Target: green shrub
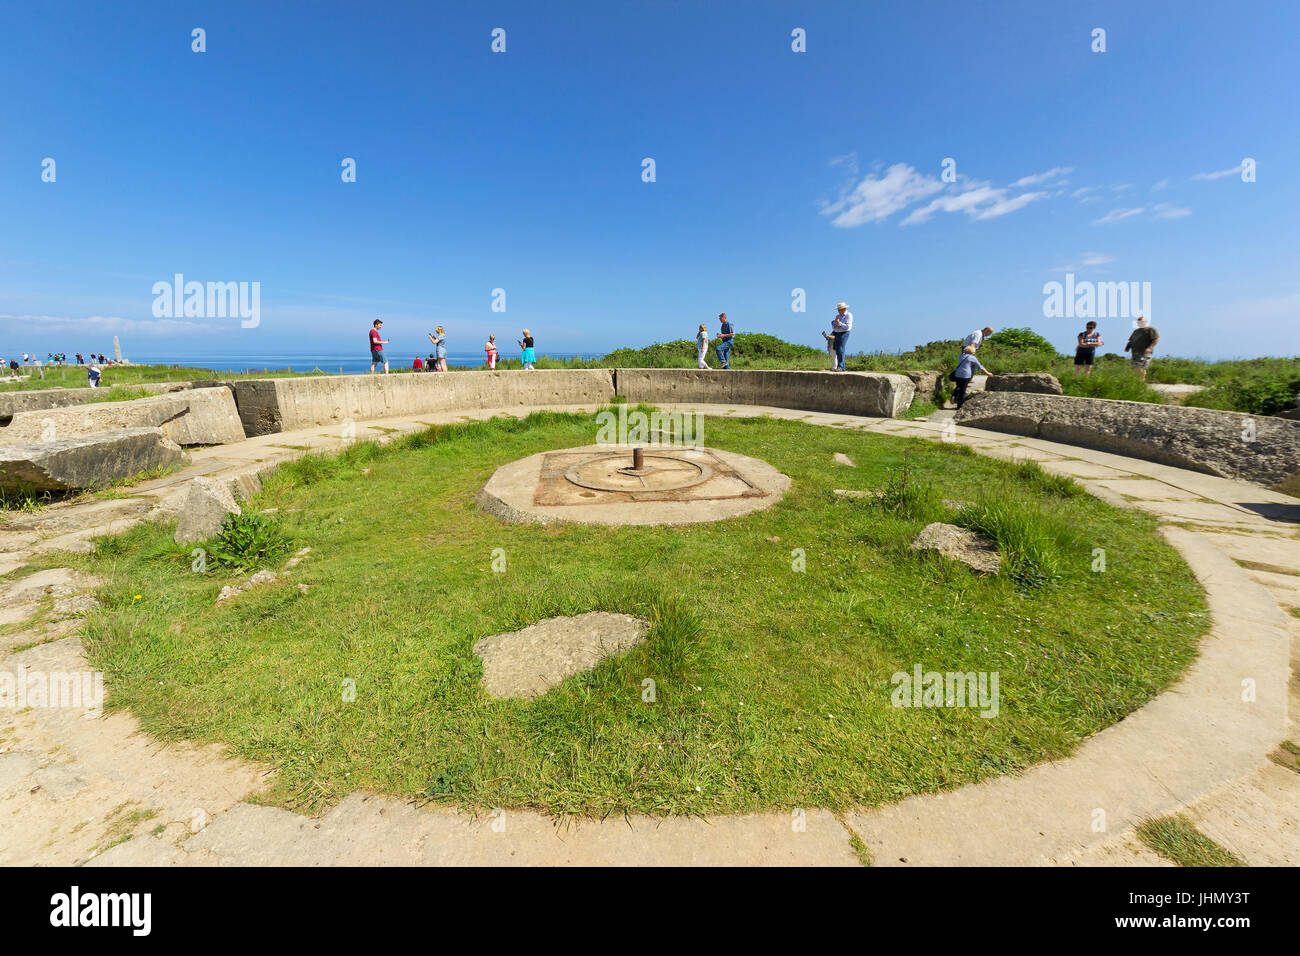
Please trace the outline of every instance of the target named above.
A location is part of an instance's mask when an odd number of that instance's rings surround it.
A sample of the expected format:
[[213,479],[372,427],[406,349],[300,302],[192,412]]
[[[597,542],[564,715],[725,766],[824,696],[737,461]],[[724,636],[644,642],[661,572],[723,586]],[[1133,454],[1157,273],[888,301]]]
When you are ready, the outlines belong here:
[[1184,403],[1189,406],[1228,410],[1260,415],[1276,415],[1297,406],[1297,395],[1300,391],[1300,378],[1289,381],[1245,380],[1232,380],[1215,385],[1188,397]]
[[1134,401],[1161,404],[1165,401],[1164,397],[1144,382],[1126,366],[1115,369],[1095,369],[1092,374],[1085,376],[1076,376],[1071,372],[1060,377],[1063,392],[1067,395],[1084,397]]
[[270,516],[254,512],[227,515],[220,533],[208,546],[208,557],[215,565],[247,571],[285,556],[291,550],[291,543],[282,531],[277,521]]
[[1055,346],[1044,337],[1026,327],[1013,327],[998,331],[985,339],[984,347],[1002,351],[1037,352],[1053,358],[1057,353]]

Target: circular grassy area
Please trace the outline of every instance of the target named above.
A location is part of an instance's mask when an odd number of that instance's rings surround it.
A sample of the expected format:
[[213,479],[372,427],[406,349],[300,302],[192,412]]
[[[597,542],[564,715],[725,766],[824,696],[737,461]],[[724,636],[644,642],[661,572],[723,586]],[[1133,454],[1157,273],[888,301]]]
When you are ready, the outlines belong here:
[[[763,459],[794,479],[786,498],[772,509],[738,519],[683,528],[511,525],[475,509],[474,495],[498,465],[541,451],[590,443],[596,432],[594,416],[539,412],[531,417],[434,428],[382,448],[362,442],[337,458],[308,457],[278,470],[246,511],[269,509],[293,548],[312,547],[307,560],[277,581],[217,606],[218,591],[241,578],[214,561],[199,573],[189,548],[173,545],[169,526],[146,525],[102,543],[85,561],[110,582],[84,634],[93,663],[106,671],[112,706],[129,708],[160,738],[226,742],[237,754],[274,765],[271,799],[299,810],[317,809],[359,789],[478,807],[536,807],[557,812],[715,813],[874,804],[960,785],[1067,754],[1082,738],[1122,718],[1167,686],[1189,662],[1207,621],[1201,589],[1146,515],[1100,503],[1066,480],[974,455],[964,448],[766,419],[707,419],[707,444]],[[533,700],[496,700],[483,692],[475,642],[549,617],[598,610],[632,613],[654,624],[645,643]],[[998,707],[895,707],[895,674],[922,671],[998,674]],[[932,520],[979,526],[1000,542],[1005,574],[994,579],[908,546]],[[882,490],[881,497],[842,498],[835,489]],[[849,454],[857,468],[833,464],[834,452]]]

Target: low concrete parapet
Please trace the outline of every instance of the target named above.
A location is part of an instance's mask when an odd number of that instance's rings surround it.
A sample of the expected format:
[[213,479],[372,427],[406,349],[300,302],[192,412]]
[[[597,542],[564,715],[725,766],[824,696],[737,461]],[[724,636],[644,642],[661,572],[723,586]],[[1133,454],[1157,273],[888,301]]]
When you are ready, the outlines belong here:
[[1191,407],[1018,392],[983,392],[971,397],[954,416],[959,425],[1008,432],[1097,449],[1224,477],[1246,480],[1267,486],[1294,487],[1300,464],[1300,423],[1273,417]]
[[0,429],[0,445],[54,440],[114,431],[124,428],[159,427],[169,439],[179,445],[216,445],[243,441],[245,436],[231,390],[225,386],[189,389],[127,401],[100,402],[17,412]]
[[687,403],[770,406],[874,417],[896,417],[910,406],[916,393],[916,385],[906,375],[851,372],[764,370],[617,369],[616,376],[618,394],[633,403]]
[[490,371],[239,380],[231,382],[244,432],[249,437],[315,426],[388,417],[491,408],[607,404],[614,398],[614,372],[608,369]]
[[124,428],[111,432],[30,443],[0,446],[0,488],[18,491],[66,491],[105,486],[116,480],[131,478],[141,473],[181,462],[182,450],[157,427],[147,428]]

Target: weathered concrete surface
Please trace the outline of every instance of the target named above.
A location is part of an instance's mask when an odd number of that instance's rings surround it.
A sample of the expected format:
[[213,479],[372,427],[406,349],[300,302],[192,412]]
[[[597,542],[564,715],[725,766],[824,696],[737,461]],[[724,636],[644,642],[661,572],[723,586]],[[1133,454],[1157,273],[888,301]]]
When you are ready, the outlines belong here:
[[181,448],[156,428],[125,428],[118,431],[45,442],[0,446],[0,488],[19,490],[60,491],[99,487],[116,480],[133,477],[141,472],[178,463],[182,456]]
[[[56,388],[11,392],[0,392],[0,421],[23,411],[41,410],[66,407],[103,400],[111,384],[98,387]],[[137,393],[140,397],[198,387],[198,383],[187,382],[134,384],[123,387]]]
[[178,543],[185,544],[208,539],[220,532],[227,514],[240,514],[241,510],[227,485],[200,475],[192,480],[178,516],[178,525],[173,539]]
[[616,373],[617,392],[631,403],[704,403],[773,406],[879,417],[896,417],[909,407],[916,393],[916,385],[905,375],[851,372],[763,370],[618,369]]
[[985,385],[985,390],[991,392],[1019,392],[1061,395],[1063,391],[1059,381],[1052,375],[1045,373],[1005,373],[988,376]]
[[[698,486],[702,497],[644,498],[632,501],[627,493],[594,491],[570,486],[575,494],[564,497],[550,494],[570,463],[625,452],[630,462],[630,448],[615,446],[595,445],[539,453],[498,467],[475,498],[479,508],[505,521],[548,524],[563,522],[608,525],[683,525],[734,518],[770,507],[780,501],[791,486],[791,479],[760,459],[710,448],[648,447],[647,458],[662,452],[691,461],[711,462],[716,476]],[[697,489],[687,488],[684,496]]]
[[1000,572],[1001,564],[999,553],[996,543],[986,536],[951,524],[936,522],[926,526],[911,544],[911,548],[918,551],[933,550],[945,557],[965,564],[977,572],[996,575]]
[[643,640],[650,629],[646,622],[629,615],[603,612],[591,612],[574,616],[545,619],[517,631],[485,637],[474,644],[472,652],[483,660],[483,686],[491,696],[499,698],[535,697],[557,686],[570,676],[593,668],[607,657],[625,652]]
[[227,387],[189,389],[127,401],[84,404],[66,407],[16,412],[8,425],[0,427],[0,445],[43,441],[51,437],[55,440],[114,431],[123,428],[159,427],[168,438],[180,445],[210,445],[243,442],[244,435],[232,393]]
[[1182,406],[1166,406],[1137,402],[1022,393],[987,391],[971,397],[954,418],[958,425],[1008,432],[1093,448],[1220,476],[1238,478],[1269,486],[1277,485],[1300,470],[1300,423],[1271,417]]
[[474,409],[598,404],[609,403],[614,397],[614,372],[608,369],[496,371],[408,374],[366,375],[237,381],[231,383],[245,434],[255,436],[307,427],[394,416]]
[[916,389],[915,397],[925,399],[937,403],[941,403],[945,383],[943,373],[939,371],[909,371],[904,373],[913,383]]

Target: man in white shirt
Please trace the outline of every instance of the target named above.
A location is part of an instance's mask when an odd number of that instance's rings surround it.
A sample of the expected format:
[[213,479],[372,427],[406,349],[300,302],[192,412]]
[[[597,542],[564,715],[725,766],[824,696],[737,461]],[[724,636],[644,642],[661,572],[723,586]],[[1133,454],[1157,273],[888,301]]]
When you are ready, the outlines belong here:
[[985,338],[995,332],[993,326],[986,326],[981,330],[977,330],[970,333],[962,342],[962,348],[969,346],[973,346],[978,350],[982,345]]
[[831,322],[835,357],[834,371],[845,371],[845,346],[852,328],[853,316],[845,302],[840,302],[837,306],[837,313]]

